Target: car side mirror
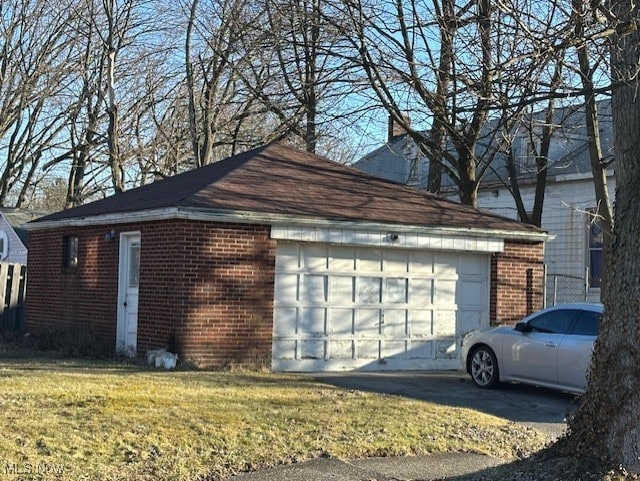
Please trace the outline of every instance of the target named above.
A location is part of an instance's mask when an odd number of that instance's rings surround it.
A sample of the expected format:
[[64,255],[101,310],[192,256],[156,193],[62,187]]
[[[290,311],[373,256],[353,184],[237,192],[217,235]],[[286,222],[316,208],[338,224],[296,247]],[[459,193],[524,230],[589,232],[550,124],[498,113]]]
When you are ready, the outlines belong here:
[[532,328],[528,323],[524,322],[517,322],[515,326],[515,330],[519,332],[526,333],[531,332]]

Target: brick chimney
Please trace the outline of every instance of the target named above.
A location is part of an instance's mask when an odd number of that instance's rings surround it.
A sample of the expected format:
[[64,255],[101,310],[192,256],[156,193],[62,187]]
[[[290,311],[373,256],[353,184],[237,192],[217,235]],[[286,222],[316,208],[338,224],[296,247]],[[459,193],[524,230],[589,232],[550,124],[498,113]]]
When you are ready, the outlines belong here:
[[[405,134],[406,131],[403,126],[394,121],[392,116],[389,116],[388,121],[388,143],[392,143],[399,137]],[[409,114],[405,112],[401,114],[403,118],[408,125],[410,125],[410,119]]]

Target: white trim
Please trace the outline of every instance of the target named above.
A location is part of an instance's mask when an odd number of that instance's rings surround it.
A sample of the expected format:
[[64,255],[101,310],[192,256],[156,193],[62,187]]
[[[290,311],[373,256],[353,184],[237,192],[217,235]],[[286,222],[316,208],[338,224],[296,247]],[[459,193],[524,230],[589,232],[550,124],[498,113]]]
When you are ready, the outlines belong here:
[[376,230],[358,230],[353,228],[302,227],[294,225],[273,225],[271,231],[271,237],[275,239],[304,242],[314,242],[349,245],[407,249],[424,249],[442,251],[457,251],[475,253],[495,253],[504,251],[504,240],[500,238],[480,238],[472,236],[457,236],[440,233],[398,232],[395,228],[392,232]]
[[137,335],[131,351],[131,346],[126,346],[127,338],[126,330],[127,328],[127,312],[126,308],[129,261],[129,247],[132,242],[141,242],[141,233],[138,231],[120,232],[118,264],[118,290],[116,336],[116,352],[126,355],[130,357],[135,357],[137,346]]
[[427,235],[443,235],[455,237],[524,240],[542,242],[548,240],[548,234],[544,232],[539,232],[477,228],[472,227],[464,228],[398,224],[357,220],[332,219],[307,216],[284,215],[256,212],[221,210],[216,210],[174,207],[168,208],[120,213],[28,223],[25,227],[29,230],[35,230],[92,225],[107,225],[177,219],[272,225],[276,227],[284,225],[298,225],[304,227],[311,226],[323,228],[345,228],[360,231],[379,231],[403,233],[421,233]]

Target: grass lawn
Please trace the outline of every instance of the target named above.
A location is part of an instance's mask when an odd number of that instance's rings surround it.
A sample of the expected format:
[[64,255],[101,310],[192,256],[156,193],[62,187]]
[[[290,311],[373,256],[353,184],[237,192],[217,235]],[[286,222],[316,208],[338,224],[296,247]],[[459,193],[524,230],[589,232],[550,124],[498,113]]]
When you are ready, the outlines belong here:
[[318,456],[355,457],[405,455],[449,451],[474,452],[506,457],[539,449],[546,439],[536,432],[472,410],[448,407],[410,399],[341,389],[298,375],[283,375],[264,372],[159,371],[118,363],[0,358],[0,480],[22,473],[24,479],[105,480],[184,480],[214,478],[240,471],[299,461]]

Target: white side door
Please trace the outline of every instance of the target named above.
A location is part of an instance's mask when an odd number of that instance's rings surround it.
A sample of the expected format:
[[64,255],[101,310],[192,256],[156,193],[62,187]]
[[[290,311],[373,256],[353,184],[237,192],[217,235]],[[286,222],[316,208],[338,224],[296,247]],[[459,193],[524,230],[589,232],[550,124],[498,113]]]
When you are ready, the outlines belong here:
[[122,233],[120,237],[119,270],[118,305],[117,319],[116,352],[131,357],[136,357],[137,341],[139,276],[140,268],[140,233]]

